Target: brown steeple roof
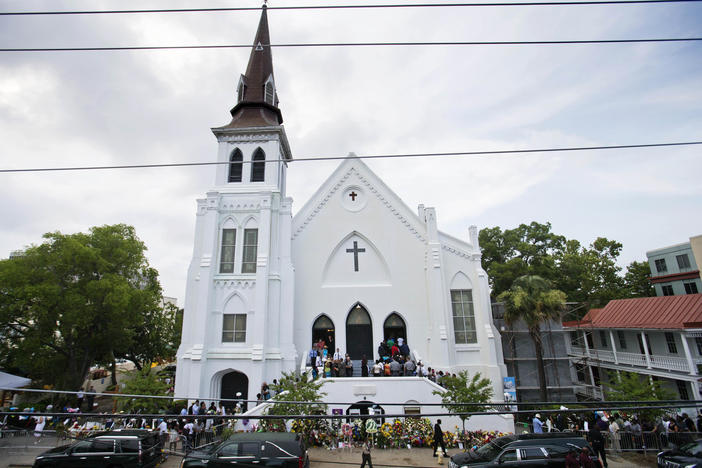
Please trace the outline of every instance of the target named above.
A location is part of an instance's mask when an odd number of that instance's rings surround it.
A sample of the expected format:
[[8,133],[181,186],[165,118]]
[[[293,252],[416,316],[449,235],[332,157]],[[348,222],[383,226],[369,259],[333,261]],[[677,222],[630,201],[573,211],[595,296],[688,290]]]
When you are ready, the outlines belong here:
[[[257,32],[254,41],[245,75],[242,75],[237,90],[237,104],[231,109],[232,121],[225,128],[259,127],[280,125],[283,121],[281,113],[277,106],[278,100],[273,77],[273,68],[266,6],[263,5]],[[269,91],[267,96],[266,89],[268,83]]]

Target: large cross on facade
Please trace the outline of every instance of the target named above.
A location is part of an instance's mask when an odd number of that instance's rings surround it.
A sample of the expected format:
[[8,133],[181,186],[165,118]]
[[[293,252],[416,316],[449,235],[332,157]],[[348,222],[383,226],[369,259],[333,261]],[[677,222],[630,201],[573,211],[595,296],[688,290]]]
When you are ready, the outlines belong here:
[[365,248],[358,248],[357,241],[353,241],[353,249],[346,249],[347,254],[348,253],[353,253],[354,255],[354,271],[358,272],[359,271],[358,260],[358,253],[362,253],[365,252]]

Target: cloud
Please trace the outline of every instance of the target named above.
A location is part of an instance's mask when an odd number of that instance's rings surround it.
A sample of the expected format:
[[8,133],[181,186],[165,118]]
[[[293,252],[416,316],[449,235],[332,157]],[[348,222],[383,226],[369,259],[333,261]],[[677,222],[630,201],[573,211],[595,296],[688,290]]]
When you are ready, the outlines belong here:
[[[636,45],[334,48],[281,48],[273,50],[276,84],[294,157],[432,152],[629,143],[697,139],[702,117],[702,54],[697,44]],[[13,167],[126,164],[215,160],[217,147],[209,128],[227,123],[237,81],[249,58],[247,49],[226,50],[4,54],[0,69],[0,166]],[[689,213],[700,202],[698,148],[459,158],[375,160],[368,163],[413,210],[419,202],[437,208],[440,229],[464,238],[467,225],[511,227],[534,219],[554,222],[554,230],[587,243],[600,233],[623,242],[629,258],[702,232],[702,222]],[[166,293],[183,301],[186,271],[192,251],[195,203],[214,183],[213,167],[56,173],[0,174],[1,253],[40,241],[46,231],[76,232],[101,223],[131,222],[149,248],[149,259],[160,270]],[[314,42],[580,39],[649,36],[684,36],[696,31],[702,11],[699,5],[616,6],[585,7],[447,8],[268,12],[273,43]],[[129,15],[0,18],[0,40],[7,47],[251,43],[259,12],[240,13]],[[339,163],[291,162],[287,190],[298,210]],[[104,1],[96,3],[34,1],[10,3],[5,9],[143,8],[140,3]],[[149,6],[182,7],[182,2],[157,2]],[[666,229],[646,229],[651,219]]]

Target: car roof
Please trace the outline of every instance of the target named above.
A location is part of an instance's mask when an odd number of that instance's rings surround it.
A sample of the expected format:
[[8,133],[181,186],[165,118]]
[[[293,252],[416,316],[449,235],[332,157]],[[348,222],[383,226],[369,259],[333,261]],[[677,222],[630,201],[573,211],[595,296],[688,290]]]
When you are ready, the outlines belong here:
[[527,433],[519,434],[517,437],[518,440],[543,440],[560,439],[569,438],[582,439],[582,437],[575,433],[571,432],[551,432],[547,433]]
[[243,442],[250,441],[260,441],[283,442],[300,441],[300,438],[299,434],[283,432],[245,432],[243,433],[236,433],[229,437],[229,441],[239,441]]
[[142,429],[127,429],[123,430],[117,429],[119,430],[114,430],[100,433],[95,435],[94,438],[141,438],[154,435],[156,434],[154,432]]
[[509,444],[509,448],[518,447],[543,446],[554,446],[575,445],[580,446],[587,442],[586,440],[580,437],[574,437],[570,438],[565,438],[543,439],[519,440]]

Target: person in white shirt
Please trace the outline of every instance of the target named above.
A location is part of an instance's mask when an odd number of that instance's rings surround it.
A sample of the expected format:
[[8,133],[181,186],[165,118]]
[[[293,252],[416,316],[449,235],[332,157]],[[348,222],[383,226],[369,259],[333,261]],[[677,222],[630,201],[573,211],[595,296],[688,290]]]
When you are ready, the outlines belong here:
[[336,348],[336,351],[333,356],[333,360],[340,360],[344,358],[344,355],[341,353],[339,348]]
[[161,450],[165,450],[165,444],[168,439],[168,426],[166,422],[162,419],[161,418],[158,426],[160,446]]

